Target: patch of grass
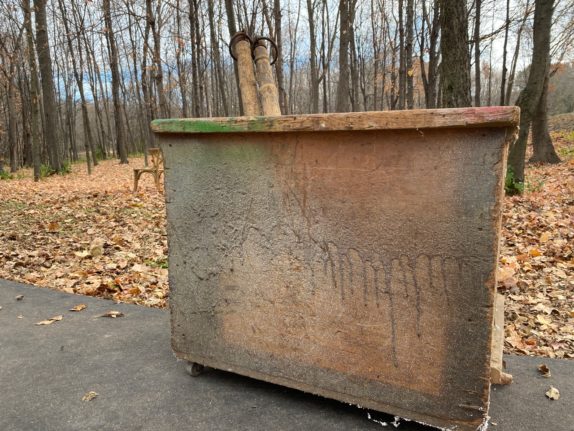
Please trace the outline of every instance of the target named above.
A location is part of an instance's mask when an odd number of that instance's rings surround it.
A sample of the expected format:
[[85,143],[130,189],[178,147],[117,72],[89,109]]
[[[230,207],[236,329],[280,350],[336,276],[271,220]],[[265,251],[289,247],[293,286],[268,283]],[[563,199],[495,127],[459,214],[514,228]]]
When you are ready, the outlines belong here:
[[17,212],[22,210],[28,208],[28,205],[20,201],[10,199],[8,200],[0,201],[0,208],[7,211],[12,211]]
[[0,174],[0,180],[10,180],[14,178],[13,175],[7,172],[3,171],[1,171]]
[[168,263],[167,258],[162,258],[164,259],[159,259],[153,260],[149,259],[144,261],[144,263],[148,266],[158,268],[168,269]]
[[62,165],[62,169],[58,172],[58,174],[63,175],[70,174],[72,171],[72,165],[69,161],[65,161]]
[[542,191],[542,190],[544,186],[544,180],[541,178],[535,178],[531,180],[527,180],[523,186],[525,191],[529,193]]
[[522,194],[524,191],[524,183],[517,181],[514,173],[511,167],[509,165],[507,172],[505,180],[505,191],[507,195],[513,195]]
[[40,178],[45,178],[54,174],[55,172],[50,166],[43,164],[40,167]]
[[[569,158],[574,157],[574,145],[570,145],[572,146],[559,147],[557,151],[561,157],[565,158]],[[574,141],[574,137],[573,135],[573,139]]]
[[42,164],[40,167],[40,178],[46,178],[55,174],[64,175],[70,174],[72,171],[72,165],[69,161],[65,161],[62,163],[62,167],[60,171],[56,171],[53,169],[48,165]]

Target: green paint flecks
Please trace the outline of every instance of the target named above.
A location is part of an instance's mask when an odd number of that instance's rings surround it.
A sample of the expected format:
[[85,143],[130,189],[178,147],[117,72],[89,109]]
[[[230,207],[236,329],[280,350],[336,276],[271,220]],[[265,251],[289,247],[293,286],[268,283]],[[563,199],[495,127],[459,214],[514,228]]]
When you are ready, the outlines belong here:
[[268,128],[269,124],[265,117],[256,117],[239,126],[235,117],[229,117],[226,122],[208,120],[192,119],[161,119],[152,121],[152,127],[156,133],[222,133],[245,132],[260,132],[264,131]]

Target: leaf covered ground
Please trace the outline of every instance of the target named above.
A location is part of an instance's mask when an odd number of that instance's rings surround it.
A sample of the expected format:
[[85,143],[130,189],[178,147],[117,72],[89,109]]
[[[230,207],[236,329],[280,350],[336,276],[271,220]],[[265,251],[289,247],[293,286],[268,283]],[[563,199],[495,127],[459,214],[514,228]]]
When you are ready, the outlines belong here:
[[[164,307],[169,296],[167,276],[167,249],[163,195],[156,191],[150,175],[143,175],[139,193],[132,194],[133,168],[143,166],[143,159],[130,159],[130,165],[120,165],[114,160],[101,162],[92,175],[87,176],[84,165],[75,164],[70,175],[48,177],[35,184],[31,179],[31,171],[22,171],[12,180],[0,180],[0,277],[73,293],[95,296],[156,307]],[[565,358],[574,358],[574,133],[557,133],[553,134],[557,148],[563,160],[561,164],[548,166],[528,166],[526,190],[522,196],[506,197],[503,218],[501,255],[498,273],[499,289],[506,297],[505,352],[510,353]]]
[[553,136],[556,148],[563,161],[556,165],[531,165],[527,167],[527,180],[524,194],[520,196],[506,197],[503,214],[501,254],[498,273],[499,290],[506,295],[505,314],[505,351],[520,354],[565,358],[574,358],[574,133],[555,132]]
[[158,307],[164,306],[168,295],[167,278],[167,245],[165,229],[165,207],[162,194],[156,191],[151,175],[143,175],[138,194],[133,195],[131,188],[133,183],[133,168],[143,166],[143,159],[131,159],[129,165],[120,165],[114,160],[101,162],[89,177],[83,164],[74,164],[72,174],[63,176],[55,175],[34,183],[30,177],[32,172],[24,172],[24,178],[0,181],[0,277],[65,291]]

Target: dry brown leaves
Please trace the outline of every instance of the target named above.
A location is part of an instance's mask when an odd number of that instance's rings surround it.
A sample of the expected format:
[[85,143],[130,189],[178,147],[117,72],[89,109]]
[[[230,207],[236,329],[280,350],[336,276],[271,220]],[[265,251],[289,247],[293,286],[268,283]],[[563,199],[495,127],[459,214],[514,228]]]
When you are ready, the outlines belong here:
[[522,196],[506,197],[503,219],[503,240],[498,274],[499,288],[506,296],[505,313],[505,352],[559,358],[574,358],[574,140],[574,134],[556,133],[554,137],[556,148],[564,161],[558,165],[528,166],[526,191]]
[[[66,176],[55,176],[34,184],[27,171],[26,178],[0,182],[0,277],[65,291],[164,308],[168,295],[164,197],[155,190],[151,176],[142,177],[139,194],[132,195],[133,168],[143,165],[142,159],[132,159],[130,165],[119,165],[116,160],[102,162],[88,178],[83,165],[74,165],[73,173]],[[499,270],[499,288],[506,296],[506,332],[505,349],[507,353],[574,358],[574,135],[555,135],[556,144],[565,162],[551,166],[531,166],[527,168],[528,186],[524,196],[506,198],[503,220],[503,240]]]
[[129,165],[119,165],[117,161],[103,161],[89,177],[83,164],[74,165],[72,174],[64,176],[52,176],[34,184],[29,171],[23,171],[24,178],[0,182],[0,277],[65,291],[158,307],[164,307],[167,295],[167,247],[165,231],[165,209],[163,195],[157,192],[150,176],[142,176],[139,194],[134,195],[131,190],[133,182],[133,168],[143,166],[143,159],[132,159]]

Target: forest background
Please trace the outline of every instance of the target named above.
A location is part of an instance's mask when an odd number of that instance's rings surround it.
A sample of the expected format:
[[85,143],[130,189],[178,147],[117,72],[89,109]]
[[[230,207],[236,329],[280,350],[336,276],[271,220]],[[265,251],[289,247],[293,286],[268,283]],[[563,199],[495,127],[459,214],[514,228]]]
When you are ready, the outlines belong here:
[[[235,116],[241,113],[233,62],[227,44],[237,29],[272,38],[277,44],[277,60],[274,66],[283,114],[448,107],[443,97],[444,78],[452,69],[463,76],[467,67],[472,78],[468,84],[469,104],[481,106],[514,104],[527,83],[533,53],[535,0],[474,0],[460,3],[465,31],[459,41],[468,52],[467,64],[448,64],[441,56],[441,26],[446,18],[449,29],[455,22],[445,0],[203,0],[73,0],[0,0],[0,154],[13,173],[24,166],[44,167],[44,173],[63,170],[67,163],[84,158],[90,170],[99,160],[114,156],[126,163],[128,153],[140,153],[155,145],[148,125],[153,118]],[[553,8],[547,90],[548,114],[574,112],[574,2],[570,0],[547,1]]]
[[[155,0],[0,0],[0,277],[65,291],[160,307],[169,299],[164,199],[146,179],[139,193],[132,193],[133,169],[147,162],[147,149],[156,146],[148,125],[153,118],[233,116],[242,115],[233,60],[227,44],[237,29],[272,38],[278,47],[274,69],[283,114],[518,104],[522,109],[521,138],[512,148],[506,190],[517,195],[505,197],[501,254],[498,271],[498,290],[506,295],[505,351],[574,359],[574,42],[574,0]],[[526,146],[532,123],[531,145]]]

